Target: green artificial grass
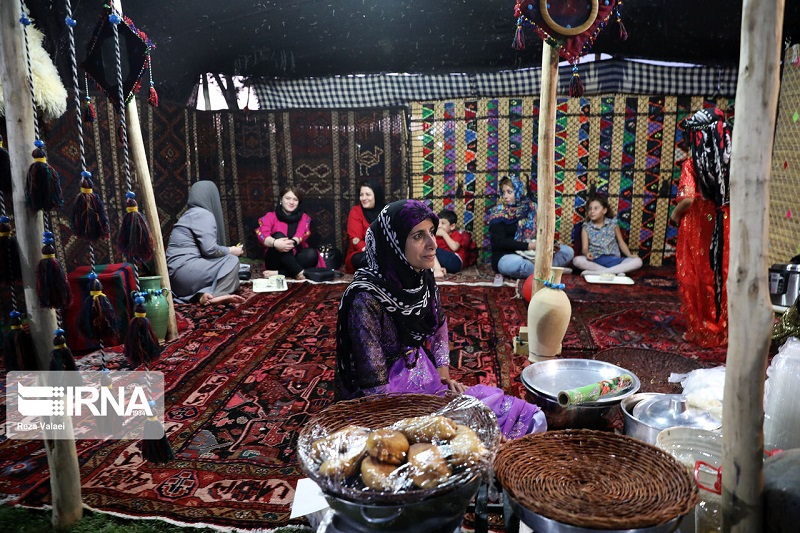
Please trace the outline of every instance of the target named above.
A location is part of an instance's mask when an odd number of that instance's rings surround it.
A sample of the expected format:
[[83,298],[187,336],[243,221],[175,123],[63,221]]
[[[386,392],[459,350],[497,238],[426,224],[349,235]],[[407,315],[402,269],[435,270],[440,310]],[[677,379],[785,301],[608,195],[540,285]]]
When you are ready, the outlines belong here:
[[[216,529],[205,528],[183,527],[174,525],[160,520],[144,519],[135,520],[116,517],[111,515],[84,510],[84,517],[74,525],[65,531],[69,533],[175,533],[179,532],[194,533],[218,533]],[[39,533],[47,531],[55,531],[51,524],[51,510],[38,510],[0,505],[0,523],[4,532],[13,533]],[[290,533],[311,532],[310,528],[288,526],[268,531],[275,533]]]

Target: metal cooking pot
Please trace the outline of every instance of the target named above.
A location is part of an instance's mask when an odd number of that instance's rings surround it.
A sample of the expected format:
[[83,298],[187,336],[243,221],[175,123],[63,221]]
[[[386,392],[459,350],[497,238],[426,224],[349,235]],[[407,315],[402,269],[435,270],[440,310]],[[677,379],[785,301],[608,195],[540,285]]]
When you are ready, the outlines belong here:
[[674,427],[688,427],[701,429],[714,430],[721,426],[721,422],[704,411],[688,407],[684,396],[677,394],[645,393],[637,393],[622,400],[621,407],[623,414],[624,434],[650,444],[656,444],[658,435],[662,430]]
[[395,533],[417,532],[428,533],[456,529],[461,523],[468,506],[479,488],[481,477],[476,475],[471,481],[454,487],[452,491],[446,492],[424,500],[395,505],[386,504],[382,505],[353,502],[327,493],[323,493],[331,508],[337,513],[341,523],[340,530],[357,533],[373,533],[377,531]]
[[[526,399],[540,407],[545,414],[549,429],[588,429],[611,430],[611,418],[605,416],[625,398],[635,393],[640,387],[639,378],[629,371],[607,362],[597,360],[564,358],[538,362],[526,367],[521,374],[521,380],[526,390]],[[621,394],[601,398],[594,402],[589,402],[574,406],[562,407],[557,400],[559,391],[570,389],[613,378],[623,374],[630,374],[633,379],[633,386]]]
[[771,303],[778,306],[787,307],[791,306],[800,293],[800,265],[796,264],[774,264],[769,269],[769,284]]

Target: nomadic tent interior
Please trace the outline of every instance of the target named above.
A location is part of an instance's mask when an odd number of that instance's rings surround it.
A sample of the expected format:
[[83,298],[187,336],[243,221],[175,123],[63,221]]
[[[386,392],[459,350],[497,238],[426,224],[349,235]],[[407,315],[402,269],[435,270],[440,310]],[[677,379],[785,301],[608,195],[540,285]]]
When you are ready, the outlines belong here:
[[[357,201],[359,182],[367,178],[383,180],[389,200],[412,196],[426,201],[436,210],[453,208],[480,248],[478,281],[489,279],[487,211],[497,204],[497,179],[511,173],[525,177],[533,194],[537,191],[542,41],[528,30],[523,51],[512,47],[516,29],[513,0],[435,2],[416,0],[344,2],[146,1],[129,0],[122,5],[124,14],[153,41],[151,72],[144,72],[141,95],[135,99],[164,243],[184,209],[190,185],[199,180],[214,180],[220,190],[231,242],[244,242],[246,257],[258,264],[264,252],[253,234],[258,218],[275,207],[281,187],[290,183],[302,189],[304,210],[313,218],[314,244],[345,250],[347,212]],[[682,121],[701,107],[718,107],[734,120],[739,74],[742,2],[650,0],[620,4],[620,21],[613,17],[591,47],[593,61],[576,65],[586,92],[580,97],[569,97],[572,66],[563,64],[559,73],[556,121],[555,172],[556,238],[570,243],[574,225],[583,219],[587,192],[592,188],[608,195],[626,233],[629,246],[649,268],[674,266],[677,227],[670,221],[682,165],[689,153]],[[781,78],[770,179],[768,263],[785,262],[800,251],[800,219],[794,214],[800,191],[800,136],[795,132],[800,106],[800,3],[786,3],[783,20]],[[112,228],[118,227],[125,211],[125,157],[112,101],[80,71],[80,93],[88,89],[96,110],[96,120],[83,123],[87,165],[106,204]],[[49,162],[60,172],[65,199],[78,194],[80,178],[75,112],[70,97],[68,110],[59,117],[40,116],[41,138],[46,141]],[[67,2],[27,0],[29,14],[44,35],[43,44],[71,96],[73,90],[70,43],[64,23]],[[72,234],[66,210],[51,215],[57,255],[69,272],[88,264],[86,243]],[[244,108],[234,107],[235,91],[225,91],[228,109],[201,111],[196,107],[209,74],[230,88],[233,76],[242,76]],[[72,4],[77,60],[81,63],[103,3],[81,1]],[[97,265],[119,263],[125,259],[115,247],[113,235],[95,243],[92,252]],[[160,99],[157,108],[147,103],[150,80]],[[166,514],[176,521],[191,522],[190,514]],[[283,525],[288,515],[284,513],[266,525]],[[218,523],[235,527],[235,517],[226,516]],[[198,515],[198,523],[214,523],[212,518]],[[9,304],[4,297],[3,316],[8,316]],[[147,515],[127,509],[119,514]]]

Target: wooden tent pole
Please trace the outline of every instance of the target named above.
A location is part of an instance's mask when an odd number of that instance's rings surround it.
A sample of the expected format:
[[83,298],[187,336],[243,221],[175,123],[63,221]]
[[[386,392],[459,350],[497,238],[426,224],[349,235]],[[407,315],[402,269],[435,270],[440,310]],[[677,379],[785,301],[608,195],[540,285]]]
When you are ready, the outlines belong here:
[[722,525],[724,532],[755,533],[762,531],[763,451],[763,404],[764,382],[773,318],[767,281],[768,261],[769,182],[779,89],[779,70],[784,0],[744,0],[739,69],[737,85],[735,126],[733,133],[730,185],[731,208],[728,290],[729,336],[723,410]]
[[[41,240],[44,228],[42,216],[26,207],[24,190],[26,174],[33,161],[31,154],[35,137],[34,119],[27,73],[26,52],[20,38],[22,27],[19,21],[21,14],[19,1],[0,2],[0,80],[4,89],[8,148],[12,175],[13,216],[20,253],[21,267],[30,331],[34,341],[38,369],[49,370],[49,354],[53,347],[54,332],[58,325],[54,310],[41,308],[36,291],[35,267],[41,259]],[[54,528],[61,529],[70,526],[82,517],[80,473],[70,417],[50,417],[51,422],[65,424],[64,439],[45,439],[45,448],[49,467],[53,509],[51,521]]]
[[555,224],[555,172],[554,161],[555,145],[556,103],[559,58],[558,49],[544,41],[542,55],[542,74],[540,100],[537,175],[537,208],[536,259],[534,263],[534,282],[532,288],[532,295],[543,287],[543,280],[549,280],[552,263],[554,246]]
[[[171,289],[167,266],[161,228],[150,174],[135,99],[131,100],[126,106],[126,120],[128,127],[128,139],[135,171],[138,178],[140,198],[143,211],[151,232],[154,247],[153,258],[156,273],[162,278],[162,287]],[[168,322],[165,340],[169,341],[178,338],[178,333],[173,298],[170,290],[166,296],[168,304]],[[121,0],[114,0],[114,8],[122,15],[122,9]]]

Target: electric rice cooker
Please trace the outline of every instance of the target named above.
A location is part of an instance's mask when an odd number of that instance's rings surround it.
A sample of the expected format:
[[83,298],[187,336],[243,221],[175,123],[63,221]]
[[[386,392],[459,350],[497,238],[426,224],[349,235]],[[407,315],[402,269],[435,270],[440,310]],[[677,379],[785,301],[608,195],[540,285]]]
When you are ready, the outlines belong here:
[[778,263],[769,268],[769,286],[771,301],[772,304],[777,306],[788,307],[794,303],[800,291],[800,264],[784,264]]

